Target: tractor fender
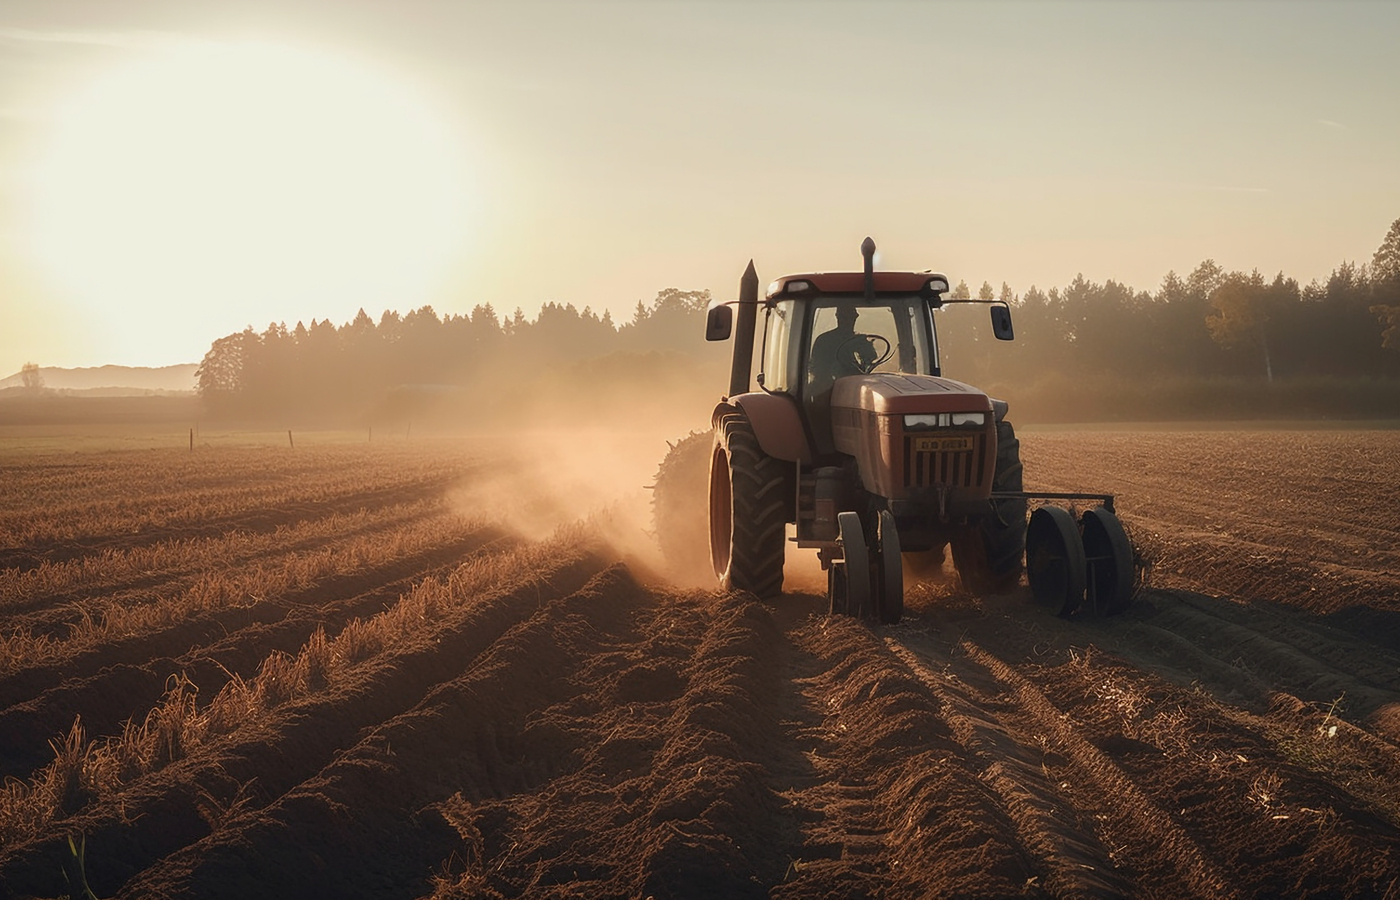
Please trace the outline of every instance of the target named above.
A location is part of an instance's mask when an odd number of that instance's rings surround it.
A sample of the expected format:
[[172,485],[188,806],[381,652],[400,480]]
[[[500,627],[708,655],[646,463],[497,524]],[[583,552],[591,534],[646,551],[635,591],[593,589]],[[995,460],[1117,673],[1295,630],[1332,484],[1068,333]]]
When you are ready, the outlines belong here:
[[786,395],[761,392],[749,392],[732,396],[717,406],[712,414],[712,424],[717,424],[721,416],[737,408],[743,411],[750,422],[761,449],[769,456],[780,460],[810,463],[812,456],[796,401]]

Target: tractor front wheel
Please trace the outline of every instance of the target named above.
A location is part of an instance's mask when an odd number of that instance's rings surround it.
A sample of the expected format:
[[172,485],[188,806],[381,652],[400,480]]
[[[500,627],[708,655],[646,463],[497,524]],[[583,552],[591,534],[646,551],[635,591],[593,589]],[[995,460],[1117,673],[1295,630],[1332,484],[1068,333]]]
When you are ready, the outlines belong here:
[[901,546],[894,517],[888,510],[880,510],[877,519],[877,543],[875,575],[876,591],[876,602],[879,619],[882,624],[897,624],[903,616],[903,575]]
[[795,502],[787,464],[764,453],[745,414],[737,410],[722,417],[715,431],[709,479],[709,509],[711,561],[722,590],[748,590],[763,599],[781,595],[785,549],[785,526]]

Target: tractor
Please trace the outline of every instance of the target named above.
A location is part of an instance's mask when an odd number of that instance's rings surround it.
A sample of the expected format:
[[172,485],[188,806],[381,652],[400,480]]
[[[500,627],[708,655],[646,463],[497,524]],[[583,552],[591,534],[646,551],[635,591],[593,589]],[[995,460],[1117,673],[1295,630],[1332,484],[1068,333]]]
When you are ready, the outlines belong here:
[[[934,319],[937,311],[953,303],[989,303],[992,332],[999,341],[1014,339],[1010,307],[1003,302],[951,297],[947,277],[935,272],[874,271],[874,241],[862,242],[863,271],[787,275],[772,282],[761,301],[753,261],[742,276],[738,301],[712,302],[706,313],[706,339],[734,341],[729,390],[713,410],[708,460],[708,559],[721,587],[770,598],[781,594],[786,545],[815,549],[827,579],[829,613],[893,624],[904,614],[904,561],[941,564],[947,547],[965,590],[980,595],[1009,591],[1025,572],[1035,599],[1067,616],[1083,606],[1107,615],[1124,609],[1134,594],[1135,556],[1108,494],[1033,493],[1023,490],[1019,445],[1004,402],[942,374]],[[1081,517],[1055,503],[1097,500]]]

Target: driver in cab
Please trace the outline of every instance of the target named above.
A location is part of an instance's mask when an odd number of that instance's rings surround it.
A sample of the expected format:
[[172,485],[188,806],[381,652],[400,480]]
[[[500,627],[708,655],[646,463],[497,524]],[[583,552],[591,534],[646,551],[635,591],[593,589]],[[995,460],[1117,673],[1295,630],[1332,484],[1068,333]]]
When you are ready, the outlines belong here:
[[880,356],[870,336],[854,331],[859,312],[855,307],[837,307],[835,327],[819,335],[812,344],[809,368],[809,381],[813,395],[828,392],[837,378],[869,372]]

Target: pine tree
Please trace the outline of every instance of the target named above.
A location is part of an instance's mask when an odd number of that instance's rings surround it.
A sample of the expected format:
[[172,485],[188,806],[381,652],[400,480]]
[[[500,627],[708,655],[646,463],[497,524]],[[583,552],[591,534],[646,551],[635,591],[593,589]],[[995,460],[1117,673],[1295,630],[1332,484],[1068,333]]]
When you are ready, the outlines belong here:
[[1397,219],[1391,226],[1384,239],[1374,255],[1371,270],[1372,278],[1378,282],[1400,282],[1400,219]]

